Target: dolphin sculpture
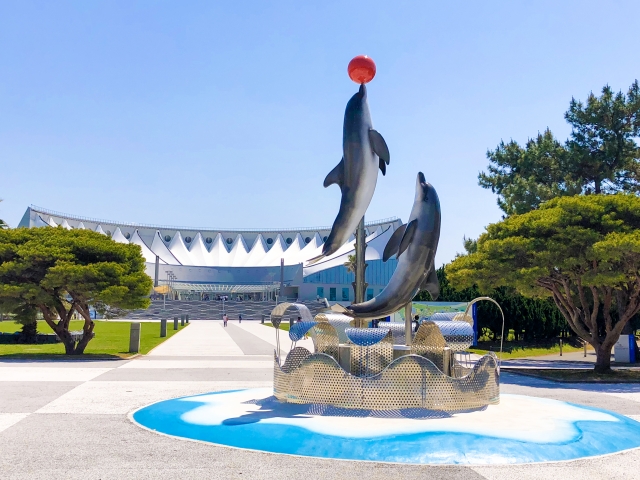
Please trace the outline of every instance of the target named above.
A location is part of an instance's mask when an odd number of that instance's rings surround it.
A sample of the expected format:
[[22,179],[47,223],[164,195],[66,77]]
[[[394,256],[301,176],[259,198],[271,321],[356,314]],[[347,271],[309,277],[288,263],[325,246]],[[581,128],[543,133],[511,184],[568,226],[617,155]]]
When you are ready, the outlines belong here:
[[439,296],[439,285],[434,266],[434,262],[440,234],[441,218],[439,198],[433,186],[425,181],[423,173],[419,172],[417,176],[415,199],[408,223],[398,228],[390,238],[383,252],[383,262],[395,254],[398,259],[398,265],[385,289],[379,295],[368,301],[348,306],[344,313],[355,318],[381,318],[394,313],[410,302],[421,289],[429,291],[434,300]]
[[367,93],[365,85],[361,84],[358,92],[352,96],[346,106],[343,130],[343,157],[336,167],[328,174],[324,181],[324,188],[336,183],[340,187],[342,194],[339,211],[320,255],[309,260],[309,264],[315,263],[321,259],[334,253],[348,240],[367,210],[375,189],[379,168],[385,175],[390,160],[388,147],[383,137],[373,128],[367,100]]

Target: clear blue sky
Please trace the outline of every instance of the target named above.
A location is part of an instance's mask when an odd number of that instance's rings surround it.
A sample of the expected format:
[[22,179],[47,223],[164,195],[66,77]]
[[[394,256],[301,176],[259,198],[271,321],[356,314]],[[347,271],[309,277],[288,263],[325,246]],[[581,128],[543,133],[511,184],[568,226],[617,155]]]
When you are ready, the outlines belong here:
[[500,218],[494,194],[477,186],[477,173],[487,167],[486,152],[502,139],[522,141],[548,127],[563,140],[570,132],[562,117],[572,96],[584,99],[591,90],[599,91],[605,83],[624,90],[639,76],[640,1],[486,1],[482,2],[386,1],[349,2],[131,1],[0,1],[0,199],[0,216],[15,227],[29,203],[72,214],[125,221],[208,227],[282,227],[331,225],[341,199],[338,187],[322,188],[323,179],[340,159],[344,105],[358,87],[347,78],[346,65],[358,53],[374,58],[379,72],[368,88],[374,126],[385,137],[392,155],[386,178],[381,176],[367,219],[399,216],[406,221],[411,208],[416,173],[422,171],[439,192],[443,218],[438,263],[448,262],[462,247],[462,235],[474,237]]

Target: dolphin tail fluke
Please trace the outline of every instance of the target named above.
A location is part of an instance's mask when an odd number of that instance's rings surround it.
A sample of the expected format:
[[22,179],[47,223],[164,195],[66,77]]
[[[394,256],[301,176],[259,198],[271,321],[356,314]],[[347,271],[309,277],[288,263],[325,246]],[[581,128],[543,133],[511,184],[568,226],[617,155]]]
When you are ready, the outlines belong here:
[[390,156],[388,147],[384,139],[381,134],[374,129],[369,129],[369,136],[370,144],[372,149],[378,156],[382,160],[388,165],[390,161]]
[[439,281],[436,272],[432,265],[430,269],[429,273],[420,289],[427,290],[430,294],[434,302],[439,297],[440,291]]
[[400,242],[405,232],[407,224],[403,224],[395,230],[384,249],[383,256],[383,261],[386,262],[389,258],[398,253]]
[[337,184],[342,188],[344,184],[344,157],[333,170],[329,173],[325,179],[323,184],[325,188],[333,184]]

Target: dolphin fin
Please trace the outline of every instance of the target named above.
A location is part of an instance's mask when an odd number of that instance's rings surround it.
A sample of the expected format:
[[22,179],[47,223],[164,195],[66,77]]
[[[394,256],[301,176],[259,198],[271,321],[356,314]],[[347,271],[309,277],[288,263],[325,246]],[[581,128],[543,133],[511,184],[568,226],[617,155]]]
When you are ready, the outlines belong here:
[[326,188],[333,184],[338,184],[341,189],[343,185],[344,173],[344,159],[341,159],[337,166],[328,174],[324,181],[324,187]]
[[402,236],[403,236],[407,225],[403,224],[395,230],[384,249],[383,256],[383,261],[385,262],[393,255],[397,254]]
[[417,218],[408,223],[406,229],[399,246],[397,256],[398,257],[407,249],[414,235],[417,228]]
[[421,286],[421,290],[427,290],[430,294],[434,302],[439,296],[440,292],[440,288],[439,283],[436,272],[432,265],[430,269],[429,273],[425,280]]
[[390,161],[390,155],[389,150],[385,141],[381,134],[374,129],[369,129],[369,135],[370,143],[373,151],[388,165]]
[[386,176],[386,165],[383,159],[381,158],[379,158],[379,167],[384,177],[385,174]]

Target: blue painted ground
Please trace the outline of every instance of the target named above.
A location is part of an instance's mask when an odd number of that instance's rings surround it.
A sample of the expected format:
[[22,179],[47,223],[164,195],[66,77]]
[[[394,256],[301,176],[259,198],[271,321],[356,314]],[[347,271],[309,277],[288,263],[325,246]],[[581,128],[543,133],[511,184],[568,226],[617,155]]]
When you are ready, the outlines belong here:
[[236,447],[270,452],[329,458],[423,464],[505,464],[568,460],[611,453],[640,446],[640,423],[616,413],[553,400],[515,395],[502,395],[500,404],[481,411],[451,415],[415,409],[385,413],[343,410],[318,406],[282,404],[271,397],[271,389],[252,389],[202,395],[164,401],[142,408],[133,414],[134,421],[147,428],[169,435]]

